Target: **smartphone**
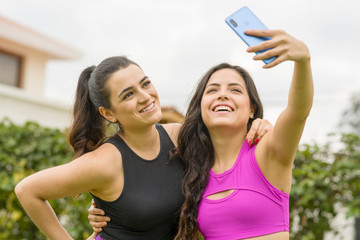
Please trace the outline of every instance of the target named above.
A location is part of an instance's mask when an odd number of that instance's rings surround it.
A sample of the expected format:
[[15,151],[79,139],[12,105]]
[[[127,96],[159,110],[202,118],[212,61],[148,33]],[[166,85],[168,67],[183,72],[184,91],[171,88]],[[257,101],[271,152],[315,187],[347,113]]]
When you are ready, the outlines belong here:
[[[252,11],[248,7],[244,6],[226,18],[225,21],[244,42],[249,46],[256,45],[264,41],[271,39],[267,37],[258,37],[247,35],[244,32],[249,29],[260,30],[268,29]],[[271,62],[276,59],[276,56],[263,60],[267,64]],[[259,54],[269,49],[266,49],[255,53]]]

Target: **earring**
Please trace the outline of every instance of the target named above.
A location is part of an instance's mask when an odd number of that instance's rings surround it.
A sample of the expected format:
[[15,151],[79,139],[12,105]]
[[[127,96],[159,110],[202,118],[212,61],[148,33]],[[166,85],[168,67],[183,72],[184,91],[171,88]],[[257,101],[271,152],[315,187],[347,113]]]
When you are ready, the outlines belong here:
[[254,115],[252,113],[250,116],[250,119],[253,119],[254,117]]

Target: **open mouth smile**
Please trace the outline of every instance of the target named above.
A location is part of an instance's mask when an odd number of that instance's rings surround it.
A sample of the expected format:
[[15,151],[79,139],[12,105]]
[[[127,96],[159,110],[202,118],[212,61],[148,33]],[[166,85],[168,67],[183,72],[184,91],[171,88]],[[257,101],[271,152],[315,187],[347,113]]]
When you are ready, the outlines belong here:
[[140,113],[143,113],[148,111],[154,108],[155,106],[155,102],[152,102],[151,104],[144,108],[145,109],[140,110]]
[[215,112],[233,112],[234,110],[233,108],[227,105],[219,105],[215,106],[212,110]]

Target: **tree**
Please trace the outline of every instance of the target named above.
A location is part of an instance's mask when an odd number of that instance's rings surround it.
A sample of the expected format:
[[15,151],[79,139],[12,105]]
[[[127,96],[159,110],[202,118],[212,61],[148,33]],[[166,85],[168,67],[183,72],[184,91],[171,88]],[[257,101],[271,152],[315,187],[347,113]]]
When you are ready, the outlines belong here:
[[290,199],[290,220],[292,228],[291,237],[294,240],[314,240],[323,239],[325,232],[332,230],[329,222],[337,215],[336,206],[341,206],[346,208],[348,217],[352,216],[356,217],[360,217],[360,95],[353,95],[351,107],[344,112],[344,118],[341,124],[342,129],[339,133],[329,134],[329,139],[326,144],[322,145],[314,144],[305,144],[300,146],[295,159],[293,173],[293,184]]
[[341,127],[345,127],[346,128],[342,130],[345,131],[349,131],[354,133],[358,135],[360,135],[360,92],[353,94],[351,98],[351,103],[350,107],[346,110],[344,111],[343,116],[342,122],[340,124]]

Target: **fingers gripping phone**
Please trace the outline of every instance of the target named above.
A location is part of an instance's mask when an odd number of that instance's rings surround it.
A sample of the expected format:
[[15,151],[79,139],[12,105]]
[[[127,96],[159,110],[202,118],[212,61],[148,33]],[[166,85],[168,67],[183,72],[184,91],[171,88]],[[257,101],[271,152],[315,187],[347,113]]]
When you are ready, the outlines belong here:
[[[249,46],[256,45],[264,41],[271,39],[267,37],[258,37],[247,35],[243,32],[250,29],[257,30],[261,30],[268,29],[252,11],[248,7],[244,6],[229,16],[225,20],[226,22],[243,41]],[[276,57],[272,57],[264,60],[263,60],[267,65],[277,58]],[[266,49],[255,53],[258,54],[264,52],[269,49]]]

